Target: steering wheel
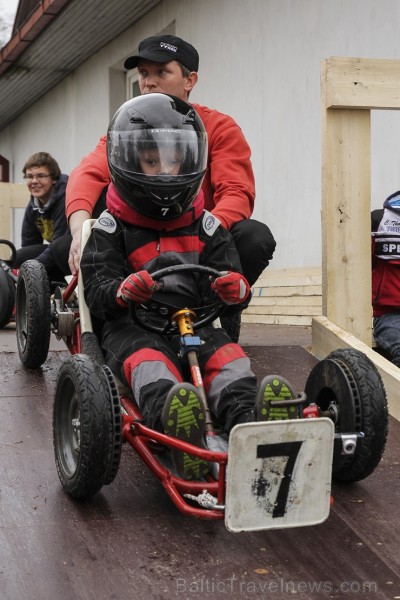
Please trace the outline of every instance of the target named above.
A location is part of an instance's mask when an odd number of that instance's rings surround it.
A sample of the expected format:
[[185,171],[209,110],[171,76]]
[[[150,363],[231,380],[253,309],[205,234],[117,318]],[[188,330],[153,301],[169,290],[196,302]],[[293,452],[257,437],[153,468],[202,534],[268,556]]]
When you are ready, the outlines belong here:
[[[163,335],[173,335],[178,333],[177,325],[171,321],[173,314],[184,307],[178,307],[159,300],[152,297],[149,301],[139,304],[130,302],[130,313],[133,320],[146,330]],[[168,276],[187,271],[191,273],[200,273],[208,275],[214,279],[222,275],[218,270],[202,265],[186,264],[184,265],[176,265],[161,269],[151,274],[153,280],[157,282]],[[196,319],[193,325],[194,332],[195,331],[209,324],[219,316],[225,306],[218,298],[206,305],[198,307],[186,307],[194,311],[196,315]]]

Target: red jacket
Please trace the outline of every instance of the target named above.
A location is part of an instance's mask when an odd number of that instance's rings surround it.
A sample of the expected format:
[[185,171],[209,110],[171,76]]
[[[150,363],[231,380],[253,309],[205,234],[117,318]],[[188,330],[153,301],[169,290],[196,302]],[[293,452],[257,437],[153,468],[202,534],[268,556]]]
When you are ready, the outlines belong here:
[[[197,104],[193,104],[204,124],[208,137],[208,166],[202,188],[205,199],[205,208],[216,216],[228,230],[234,223],[250,217],[254,208],[255,191],[254,176],[250,159],[251,151],[240,128],[232,118],[219,112]],[[106,151],[106,136],[103,136],[93,151],[81,160],[79,165],[71,172],[68,183],[66,197],[66,212],[68,220],[72,213],[78,210],[85,210],[92,214],[93,208],[103,189],[110,182]]]

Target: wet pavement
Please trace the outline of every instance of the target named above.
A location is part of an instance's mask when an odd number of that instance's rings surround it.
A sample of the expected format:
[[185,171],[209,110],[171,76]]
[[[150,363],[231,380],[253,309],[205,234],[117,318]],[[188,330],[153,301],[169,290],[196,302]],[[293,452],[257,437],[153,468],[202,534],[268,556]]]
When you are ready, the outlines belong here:
[[[121,463],[116,479],[89,502],[75,502],[63,492],[56,473],[52,442],[52,406],[55,383],[61,361],[68,356],[62,343],[53,339],[48,359],[39,371],[28,371],[21,364],[16,350],[14,329],[0,330],[0,377],[1,399],[0,442],[0,600],[72,600],[225,599],[259,599],[370,598],[386,600],[400,598],[400,520],[398,516],[400,489],[400,425],[391,417],[388,444],[381,463],[371,476],[355,485],[333,485],[334,504],[328,519],[318,526],[263,532],[233,534],[226,530],[222,521],[206,521],[184,516],[176,509],[157,480],[153,477],[128,445],[124,445]],[[258,377],[274,371],[286,376],[297,390],[303,389],[310,370],[316,361],[308,351],[311,341],[310,329],[267,326],[244,326],[241,341],[252,360],[253,367]]]

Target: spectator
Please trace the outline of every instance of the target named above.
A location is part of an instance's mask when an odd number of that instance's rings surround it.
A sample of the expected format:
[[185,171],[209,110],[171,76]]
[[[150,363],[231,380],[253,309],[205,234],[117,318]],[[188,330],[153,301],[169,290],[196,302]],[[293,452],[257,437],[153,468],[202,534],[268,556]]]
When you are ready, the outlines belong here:
[[66,252],[57,251],[56,249],[62,238],[69,232],[65,212],[65,193],[68,176],[62,173],[56,160],[48,152],[38,152],[29,157],[22,170],[31,196],[23,218],[21,234],[21,249],[17,250],[16,260],[11,266],[16,269],[25,261],[29,259],[36,259],[44,265],[51,280],[59,280],[69,272]]

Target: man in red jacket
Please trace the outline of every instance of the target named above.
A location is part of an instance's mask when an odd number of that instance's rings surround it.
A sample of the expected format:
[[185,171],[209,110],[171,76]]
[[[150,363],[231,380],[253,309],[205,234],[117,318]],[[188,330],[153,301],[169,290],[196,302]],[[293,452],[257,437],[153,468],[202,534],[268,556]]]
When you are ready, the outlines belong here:
[[[197,104],[192,104],[204,123],[208,137],[208,165],[202,189],[205,197],[205,206],[231,233],[240,257],[243,273],[252,287],[272,258],[276,243],[268,227],[264,224],[250,218],[254,207],[255,192],[254,177],[250,159],[251,151],[240,128],[232,118],[217,111]],[[198,79],[199,57],[195,47],[178,37],[170,35],[160,35],[144,39],[139,45],[139,53],[128,58],[124,65],[126,69],[138,68],[141,95],[157,92],[175,95],[186,102]],[[80,236],[83,221],[91,217],[97,201],[110,181],[106,152],[106,136],[100,139],[96,149],[85,157],[70,175],[67,191],[66,210],[72,235],[69,261],[71,272],[75,273],[79,266]],[[238,340],[240,328],[240,311],[229,309],[221,319],[222,324],[229,332],[234,341]]]

